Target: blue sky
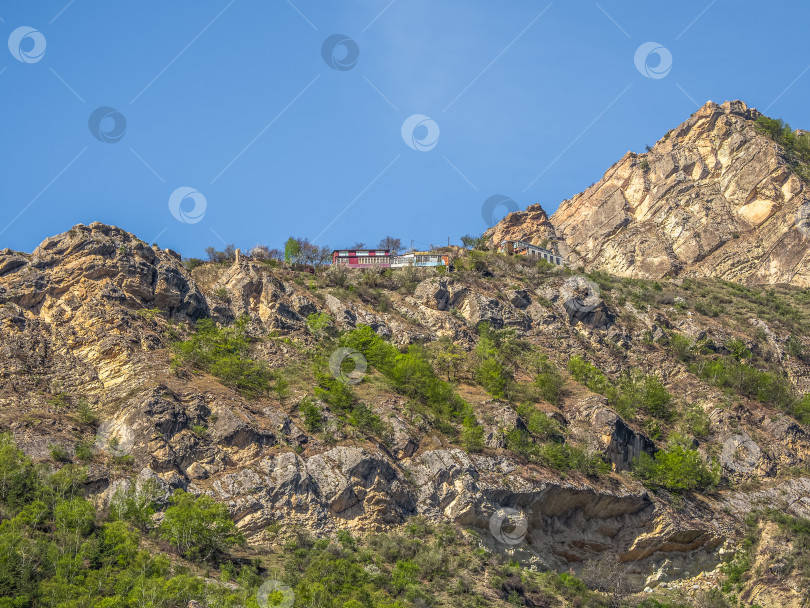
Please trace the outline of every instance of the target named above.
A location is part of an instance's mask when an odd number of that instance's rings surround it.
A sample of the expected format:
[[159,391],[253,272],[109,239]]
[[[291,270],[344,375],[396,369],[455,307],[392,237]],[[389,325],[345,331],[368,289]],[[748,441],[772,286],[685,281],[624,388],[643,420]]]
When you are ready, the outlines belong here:
[[[755,3],[704,0],[670,3],[618,0],[583,1],[345,0],[328,3],[313,0],[19,1],[0,3],[0,31],[9,44],[0,46],[0,114],[5,152],[0,168],[0,246],[30,252],[43,238],[96,220],[121,226],[145,240],[198,257],[208,245],[280,246],[289,235],[304,236],[333,247],[376,242],[388,233],[423,248],[487,229],[481,206],[494,194],[510,198],[521,208],[539,202],[548,212],[595,181],[627,150],[643,151],[707,100],[740,99],[797,127],[809,128],[810,50],[795,25],[810,22],[810,2],[771,1],[764,13]],[[634,55],[649,41],[660,45],[637,69]],[[337,33],[349,40],[324,53],[324,41]],[[416,127],[406,143],[401,127],[414,114]],[[100,106],[103,119],[90,126],[90,118]]]

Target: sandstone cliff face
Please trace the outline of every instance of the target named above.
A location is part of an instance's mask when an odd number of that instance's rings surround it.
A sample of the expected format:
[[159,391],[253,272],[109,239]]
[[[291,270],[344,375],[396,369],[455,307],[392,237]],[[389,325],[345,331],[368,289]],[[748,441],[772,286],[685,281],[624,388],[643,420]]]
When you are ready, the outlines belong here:
[[[656,312],[608,306],[586,280],[559,273],[541,277],[528,265],[525,276],[509,275],[508,259],[494,260],[490,279],[471,273],[438,277],[432,269],[417,269],[410,277],[417,286],[409,291],[388,290],[385,311],[341,290],[310,286],[295,273],[246,260],[229,265],[205,265],[188,274],[175,253],[151,248],[121,229],[92,223],[47,240],[32,254],[0,251],[0,429],[11,431],[24,450],[39,460],[49,460],[49,446],[62,446],[72,457],[77,440],[99,435],[99,446],[114,433],[130,462],[122,464],[116,452],[91,462],[88,491],[103,507],[118,488],[154,479],[166,496],[173,487],[208,494],[228,505],[238,525],[254,543],[266,542],[272,524],[296,524],[322,535],[341,529],[371,531],[399,525],[415,514],[478,531],[483,545],[544,569],[576,570],[605,556],[625,564],[637,588],[660,585],[713,584],[723,551],[732,550],[741,532],[742,516],[763,501],[794,515],[810,516],[810,482],[806,476],[785,480],[784,474],[810,461],[810,434],[793,420],[751,401],[729,405],[720,391],[699,382],[682,363],[649,346],[647,335],[661,337],[664,329],[724,342],[731,334],[716,321],[667,308]],[[314,312],[326,314],[338,329],[350,329],[362,323],[401,346],[450,338],[464,352],[474,348],[480,323],[514,330],[518,336],[542,348],[563,370],[570,356],[586,354],[610,375],[636,368],[654,371],[677,397],[701,404],[710,421],[709,435],[700,449],[710,458],[709,445],[755,441],[759,451],[750,467],[725,466],[722,474],[741,483],[757,483],[759,494],[730,489],[713,496],[685,495],[676,506],[664,495],[652,494],[626,471],[634,459],[659,447],[644,428],[622,419],[602,398],[571,381],[559,406],[536,404],[562,423],[572,440],[604,455],[616,473],[596,478],[573,472],[565,475],[527,463],[504,448],[504,433],[523,424],[512,408],[466,385],[464,391],[486,428],[486,450],[478,455],[464,452],[412,413],[408,400],[371,382],[363,399],[391,428],[391,440],[385,443],[335,427],[329,439],[307,431],[296,406],[312,389],[306,386],[285,397],[244,398],[207,374],[171,370],[168,332],[191,332],[190,322],[209,316],[224,325],[246,314],[257,342],[254,355],[274,368],[309,365],[305,352],[318,344],[305,319]],[[526,535],[513,547],[491,532],[494,515],[509,509],[525,514]],[[92,429],[56,399],[60,394],[87,398],[103,424]],[[772,344],[778,361],[787,336],[783,329],[755,320]],[[807,376],[807,364],[791,360],[796,378]],[[317,284],[337,280],[330,268]],[[343,284],[362,283],[357,272]],[[328,423],[334,417],[321,402]]]
[[[808,187],[791,169],[780,146],[754,129],[759,112],[737,100],[719,105],[709,101],[681,125],[671,131],[646,154],[627,153],[593,186],[562,203],[550,219],[559,241],[559,250],[573,267],[583,266],[627,277],[658,278],[669,276],[712,276],[749,284],[791,283],[803,286],[810,285],[809,255],[810,237],[805,225],[810,203]],[[544,238],[551,230],[543,222],[537,223],[535,204],[526,211],[510,214],[487,235],[497,238]]]

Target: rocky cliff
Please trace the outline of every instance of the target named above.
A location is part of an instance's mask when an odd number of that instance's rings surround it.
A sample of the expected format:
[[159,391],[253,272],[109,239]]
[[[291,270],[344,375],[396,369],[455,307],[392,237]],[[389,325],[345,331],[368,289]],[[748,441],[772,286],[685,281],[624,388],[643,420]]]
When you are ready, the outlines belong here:
[[562,202],[548,223],[536,204],[522,212],[512,213],[487,233],[495,241],[510,238],[528,238],[539,243],[553,232],[558,238],[559,250],[573,267],[602,270],[620,276],[646,278],[679,277],[716,277],[748,284],[788,283],[809,286],[808,253],[810,238],[806,220],[810,207],[808,187],[794,169],[786,149],[757,129],[756,120],[761,114],[738,100],[719,104],[708,102],[678,127],[670,131],[646,153],[628,152],[588,189]]
[[[719,283],[603,284],[497,254],[459,254],[452,276],[429,269],[356,273],[333,267],[313,275],[250,259],[186,269],[176,253],[149,246],[124,230],[96,223],[47,239],[32,254],[0,251],[0,424],[31,457],[58,467],[55,446],[77,463],[79,442],[95,441],[96,453],[88,460],[88,493],[103,510],[117,490],[153,479],[165,495],[175,487],[206,494],[225,504],[255,547],[271,546],[278,527],[303,528],[323,537],[345,528],[361,534],[398,527],[417,515],[476,533],[483,547],[535,568],[580,573],[605,560],[618,565],[635,592],[709,589],[722,579],[721,563],[734,552],[743,533],[742,517],[766,504],[796,517],[810,517],[810,433],[790,413],[751,394],[738,394],[711,383],[698,367],[718,358],[726,362],[738,341],[749,359],[801,396],[810,373],[801,348],[810,348],[806,298],[791,288],[770,295],[736,291]],[[383,436],[354,425],[313,392],[312,359],[336,334],[363,326],[402,348],[415,344],[437,354],[434,363],[468,404],[483,428],[483,446],[472,451],[370,365],[355,393],[386,426]],[[606,463],[602,473],[552,466],[516,450],[510,431],[531,429],[531,416],[517,407],[519,396],[488,394],[464,364],[445,368],[443,361],[474,362],[483,326],[521,340],[523,355],[514,362],[514,390],[529,390],[533,378],[527,352],[545,355],[564,381],[556,403],[531,396],[531,409],[554,421],[566,443]],[[172,344],[194,335],[194,322],[206,318],[225,328],[246,317],[253,359],[264,364],[289,387],[246,397],[210,373],[172,363]],[[587,358],[612,381],[635,369],[656,376],[674,399],[680,413],[656,420],[644,414],[622,416],[608,398],[575,381],[566,369],[572,356]],[[690,446],[719,476],[711,490],[676,492],[645,485],[630,470],[642,454],[654,454],[680,433],[692,434]],[[725,187],[759,210],[773,200],[772,218],[781,218],[803,189],[789,174],[776,192],[743,170]],[[743,107],[706,107],[669,139],[721,132],[749,119]],[[756,574],[746,590],[752,603],[800,606],[797,572],[764,585]],[[610,173],[619,214],[627,213],[638,158],[629,157]],[[717,162],[700,170],[679,156],[679,171],[710,175],[732,162],[729,145],[718,141],[714,152],[694,145]],[[665,159],[678,154],[664,141],[650,157],[650,170],[665,175]],[[317,430],[301,414],[304,403],[315,406],[325,421]],[[728,301],[728,316],[700,308],[706,299]],[[694,345],[692,364],[672,346],[680,337]],[[507,513],[518,513],[522,521],[509,533],[500,531]],[[777,150],[765,145],[758,153],[774,159],[773,176],[780,175]],[[771,313],[759,297],[782,302],[782,314]],[[577,228],[560,220],[560,229],[570,243]],[[689,431],[693,414],[704,422],[700,431]],[[754,181],[762,195],[740,194]],[[660,217],[643,204],[636,216]]]

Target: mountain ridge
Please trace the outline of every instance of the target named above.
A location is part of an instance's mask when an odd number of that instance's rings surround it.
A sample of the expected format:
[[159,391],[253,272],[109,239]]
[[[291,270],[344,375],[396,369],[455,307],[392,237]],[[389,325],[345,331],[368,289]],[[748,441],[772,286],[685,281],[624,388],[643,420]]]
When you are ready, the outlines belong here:
[[707,102],[686,121],[663,136],[647,153],[628,152],[610,167],[599,181],[561,204],[551,218],[539,218],[537,205],[512,213],[484,234],[492,243],[511,238],[532,240],[536,244],[550,237],[560,253],[568,258],[570,265],[632,278],[692,277],[711,276],[748,284],[788,283],[803,286],[810,285],[808,263],[810,239],[806,219],[810,205],[807,183],[793,170],[787,150],[758,129],[757,119],[764,115],[740,101],[728,101],[722,104]]

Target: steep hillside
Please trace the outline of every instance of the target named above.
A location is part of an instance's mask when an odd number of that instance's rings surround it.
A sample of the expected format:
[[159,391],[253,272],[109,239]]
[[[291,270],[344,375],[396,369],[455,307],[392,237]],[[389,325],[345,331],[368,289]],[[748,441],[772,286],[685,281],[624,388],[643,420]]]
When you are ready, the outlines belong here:
[[[235,568],[255,564],[249,588],[259,573],[270,573],[294,591],[297,606],[500,606],[625,605],[648,597],[672,606],[750,604],[799,608],[807,598],[810,566],[802,559],[810,500],[810,290],[787,286],[764,290],[713,279],[622,280],[600,272],[577,276],[572,270],[488,252],[451,250],[455,269],[350,270],[328,267],[311,274],[280,262],[245,259],[185,266],[177,253],[148,245],[121,229],[96,223],[48,239],[31,254],[0,250],[0,426],[32,461],[54,469],[84,470],[76,492],[133,526],[142,548],[169,552],[176,563],[166,574],[212,569],[229,585]],[[201,559],[194,546],[175,542],[166,533],[169,495],[178,488],[223,504],[249,545]],[[2,515],[35,534],[58,533],[61,523],[36,524],[0,483]],[[100,561],[75,555],[70,576],[91,582]],[[0,448],[0,480],[9,472],[10,446]],[[200,589],[181,597],[215,605]],[[62,580],[64,603],[80,593]],[[4,597],[24,592],[3,586]],[[55,565],[52,577],[68,576]]]
[[[762,115],[739,100],[720,105],[708,102],[678,127],[670,131],[645,154],[628,153],[612,166],[596,184],[562,203],[550,219],[557,237],[559,251],[568,257],[572,266],[597,269],[621,276],[652,279],[667,277],[717,277],[750,285],[786,283],[810,286],[808,258],[810,201],[807,184],[800,176],[808,174],[804,159],[773,139],[757,120]],[[496,241],[508,238],[527,238],[537,243],[548,237],[548,227],[535,225],[536,206],[510,215],[486,234]]]

